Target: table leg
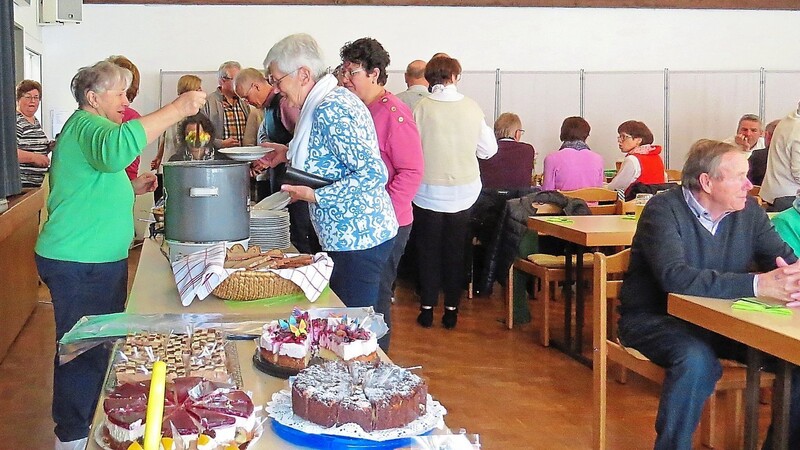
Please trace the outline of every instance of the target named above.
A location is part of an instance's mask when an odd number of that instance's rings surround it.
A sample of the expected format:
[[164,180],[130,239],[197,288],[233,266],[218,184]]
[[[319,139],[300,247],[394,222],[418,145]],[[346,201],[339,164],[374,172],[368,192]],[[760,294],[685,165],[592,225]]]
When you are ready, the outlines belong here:
[[572,284],[574,279],[573,276],[572,253],[573,249],[573,244],[566,242],[565,249],[565,270],[564,295],[565,306],[564,307],[564,332],[565,340],[564,344],[566,348],[566,353],[573,353],[572,330],[572,303],[573,297]]
[[776,377],[774,385],[772,411],[772,448],[778,450],[784,450],[788,448],[788,420],[790,407],[791,379],[792,365],[785,361],[779,360],[776,365],[775,373]]
[[762,355],[760,351],[748,346],[747,353],[747,373],[745,395],[745,444],[744,448],[747,450],[756,450],[758,442],[758,427],[760,374],[760,370],[762,359]]
[[575,273],[576,287],[575,292],[576,296],[575,305],[575,331],[574,335],[575,343],[575,351],[578,356],[582,355],[582,342],[584,322],[584,310],[585,304],[584,293],[583,255],[585,248],[576,244],[576,256]]

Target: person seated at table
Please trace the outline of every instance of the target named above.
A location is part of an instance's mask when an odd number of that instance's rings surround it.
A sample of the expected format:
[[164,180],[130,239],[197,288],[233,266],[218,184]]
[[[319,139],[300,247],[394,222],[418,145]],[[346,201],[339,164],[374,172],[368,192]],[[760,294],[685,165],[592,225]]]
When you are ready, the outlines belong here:
[[[713,391],[722,372],[719,357],[742,359],[746,350],[743,345],[667,314],[667,293],[674,293],[731,299],[756,296],[773,298],[786,303],[800,299],[800,263],[792,250],[774,230],[765,212],[747,193],[752,186],[746,176],[748,169],[747,155],[736,145],[704,139],[696,142],[690,149],[682,174],[682,186],[653,196],[642,212],[632,244],[630,264],[621,289],[619,336],[622,343],[639,351],[655,363],[667,369],[657,413],[655,449],[692,449],[692,433],[698,425],[704,404]],[[795,368],[792,374],[792,393],[789,448],[800,449],[800,372]],[[766,273],[755,274],[750,270],[753,264]],[[772,439],[769,431],[765,448]]]
[[550,153],[544,160],[543,182],[542,190],[573,190],[592,187],[602,187],[604,180],[603,157],[591,150],[585,142],[590,133],[591,127],[584,118],[577,116],[565,118],[562,124],[560,132],[561,146],[557,152]]
[[528,189],[531,185],[531,178],[533,170],[535,150],[532,145],[519,141],[525,132],[522,126],[519,116],[513,113],[502,113],[494,123],[494,134],[497,140],[498,149],[495,155],[487,159],[478,159],[481,181],[484,189],[496,189],[500,190],[513,189]]
[[798,194],[791,208],[785,210],[772,218],[772,222],[776,230],[783,240],[794,250],[795,254],[800,254],[800,194]]
[[644,123],[639,121],[629,120],[621,124],[618,128],[618,147],[626,155],[617,174],[608,185],[608,189],[614,190],[625,191],[635,182],[647,184],[660,184],[666,182],[665,168],[660,155],[662,147],[658,145],[653,145],[654,138],[652,132]]
[[175,154],[170,157],[169,161],[187,161],[208,160],[217,159],[217,154],[211,141],[211,137],[214,133],[213,125],[208,117],[204,113],[199,113],[187,118],[179,124],[179,147]]

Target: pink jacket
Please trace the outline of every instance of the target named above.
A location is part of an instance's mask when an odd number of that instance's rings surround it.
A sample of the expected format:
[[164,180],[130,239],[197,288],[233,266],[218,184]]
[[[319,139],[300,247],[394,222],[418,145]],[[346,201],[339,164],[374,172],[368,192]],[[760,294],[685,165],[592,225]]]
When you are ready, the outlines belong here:
[[590,187],[602,187],[604,179],[604,162],[602,156],[588,149],[578,150],[566,147],[558,151],[548,154],[544,161],[543,182],[542,190],[572,190]]
[[387,92],[367,106],[375,124],[381,156],[388,170],[388,182],[386,187],[396,214],[399,226],[405,226],[412,223],[413,217],[411,202],[417,192],[422,180],[423,172],[423,159],[421,142],[418,130],[409,107],[395,96]]

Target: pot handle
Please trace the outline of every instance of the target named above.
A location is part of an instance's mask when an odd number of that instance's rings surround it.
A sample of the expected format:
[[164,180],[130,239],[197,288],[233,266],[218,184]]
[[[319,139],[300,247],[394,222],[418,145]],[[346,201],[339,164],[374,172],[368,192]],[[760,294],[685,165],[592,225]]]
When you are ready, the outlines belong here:
[[218,187],[211,186],[213,187],[194,187],[190,188],[190,197],[218,197],[219,193]]

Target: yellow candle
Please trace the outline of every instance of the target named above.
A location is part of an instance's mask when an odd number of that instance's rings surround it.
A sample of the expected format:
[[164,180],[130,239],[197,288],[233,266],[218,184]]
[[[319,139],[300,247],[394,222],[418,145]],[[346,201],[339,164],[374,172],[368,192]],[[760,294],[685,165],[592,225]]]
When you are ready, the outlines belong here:
[[144,450],[159,450],[159,446],[161,437],[161,425],[163,416],[165,392],[166,370],[166,364],[162,361],[154,361],[147,407],[144,440]]

